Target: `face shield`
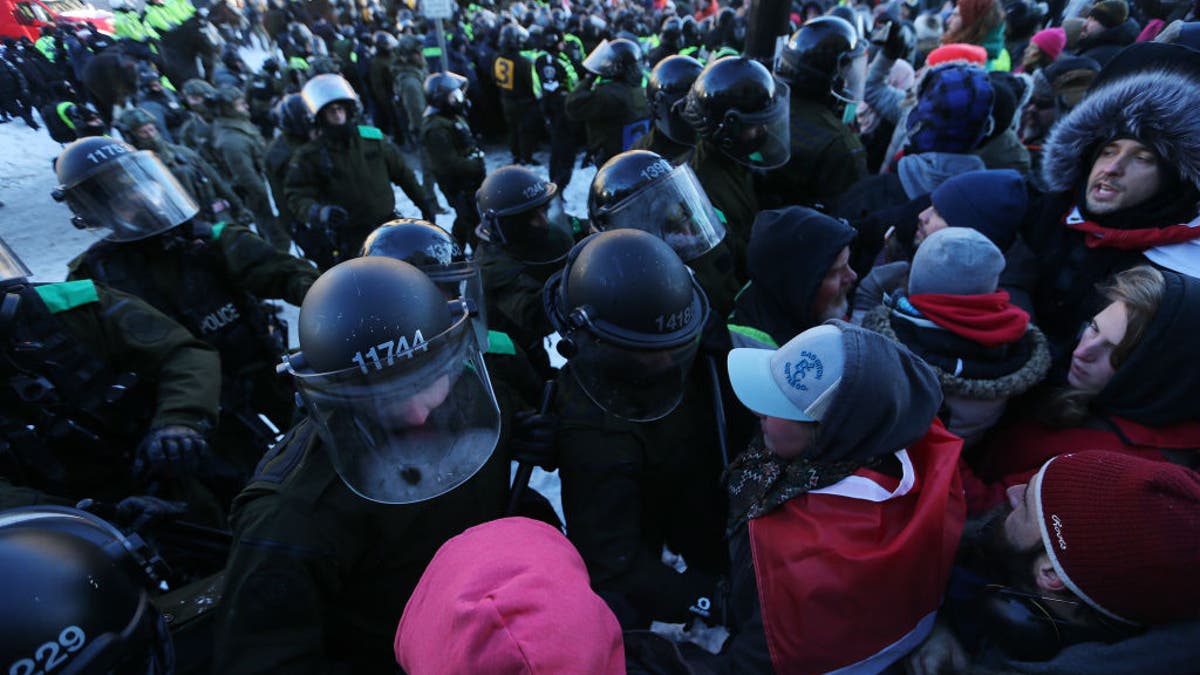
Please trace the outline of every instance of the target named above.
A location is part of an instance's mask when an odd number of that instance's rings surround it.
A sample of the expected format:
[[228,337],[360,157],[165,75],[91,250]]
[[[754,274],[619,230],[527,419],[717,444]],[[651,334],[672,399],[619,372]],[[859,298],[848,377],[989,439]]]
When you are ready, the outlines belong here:
[[380,345],[354,357],[355,366],[339,371],[315,374],[293,359],[286,364],[332,458],[334,468],[350,489],[366,500],[390,504],[409,504],[435,498],[461,485],[477,473],[494,452],[500,433],[499,410],[468,313],[464,306],[460,318],[445,332],[425,342],[419,334]]
[[775,95],[768,107],[759,112],[749,113],[733,110],[727,113],[722,123],[717,144],[727,156],[744,165],[758,169],[772,169],[786,164],[790,157],[789,102],[789,88],[783,82],[776,82]]
[[658,129],[671,140],[679,144],[691,146],[696,144],[696,130],[683,119],[681,106],[686,105],[686,95],[671,100],[667,95],[660,92],[661,101],[656,102],[655,119],[655,124]]
[[27,279],[33,275],[20,258],[2,238],[0,238],[0,284],[10,281]]
[[610,77],[615,74],[616,62],[609,40],[605,39],[593,49],[591,53],[585,58],[581,65],[587,71],[603,77]]
[[446,296],[447,300],[455,300],[461,298],[471,301],[475,310],[471,317],[474,332],[481,350],[486,352],[488,344],[488,330],[486,316],[486,305],[481,272],[478,262],[471,260],[466,260],[433,267],[420,267]]
[[197,205],[153,153],[145,151],[121,155],[104,163],[96,172],[86,176],[74,185],[63,187],[63,197],[74,213],[83,219],[82,227],[94,231],[108,231],[104,238],[117,242],[135,241],[159,234],[188,221],[199,212]]
[[843,102],[852,104],[861,102],[864,96],[868,65],[868,58],[865,50],[858,50],[844,55],[843,62],[839,65],[838,78],[831,92],[834,97]]
[[543,205],[521,213],[498,217],[506,248],[518,261],[532,265],[542,265],[556,263],[564,259],[574,243],[570,220],[563,209],[561,199],[556,195]]
[[665,178],[652,183],[613,206],[600,208],[596,216],[605,230],[623,228],[645,231],[665,241],[685,262],[693,260],[708,252],[724,238],[725,230],[717,213],[690,167],[682,165],[674,168]]

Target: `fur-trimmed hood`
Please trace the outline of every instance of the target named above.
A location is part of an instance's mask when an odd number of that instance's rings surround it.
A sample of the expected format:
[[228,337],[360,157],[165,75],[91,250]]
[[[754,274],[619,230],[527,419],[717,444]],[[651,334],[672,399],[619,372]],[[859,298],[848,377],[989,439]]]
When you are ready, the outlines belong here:
[[1053,192],[1074,191],[1086,177],[1097,144],[1118,137],[1135,138],[1152,148],[1164,162],[1177,168],[1183,180],[1200,189],[1200,115],[1200,81],[1189,75],[1168,68],[1137,72],[1103,84],[1088,94],[1077,107],[1052,129],[1045,145],[1042,173],[1043,180]]

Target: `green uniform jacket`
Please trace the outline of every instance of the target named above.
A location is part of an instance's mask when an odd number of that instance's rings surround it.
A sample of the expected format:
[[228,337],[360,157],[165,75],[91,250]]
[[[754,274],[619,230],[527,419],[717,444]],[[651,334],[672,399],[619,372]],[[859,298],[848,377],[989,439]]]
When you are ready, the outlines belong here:
[[486,171],[483,154],[476,144],[475,139],[466,120],[460,116],[451,116],[430,112],[424,116],[421,127],[422,149],[424,156],[424,166],[433,173],[439,183],[454,184],[473,180],[482,181]]
[[379,103],[391,106],[392,101],[395,58],[395,54],[376,54],[371,60],[368,75],[368,82],[371,94]]
[[555,331],[543,308],[542,291],[545,282],[556,269],[527,265],[513,258],[499,245],[481,241],[479,254],[489,325],[506,333],[534,360],[543,352],[542,343],[544,337]]
[[181,125],[176,135],[176,139],[182,144],[196,152],[218,170],[227,171],[215,149],[214,138],[213,122],[195,111],[190,111],[186,119]]
[[214,148],[221,157],[224,166],[229,172],[231,182],[245,197],[246,204],[254,213],[261,227],[274,218],[264,178],[265,170],[265,144],[257,127],[247,119],[239,119],[227,117],[218,117],[213,125]]
[[597,167],[631,145],[638,135],[648,129],[651,112],[643,87],[620,82],[597,80],[593,87],[586,87],[586,82],[567,95],[565,102],[566,113],[572,119],[585,124],[587,148],[593,153]]
[[285,183],[285,194],[288,207],[297,219],[306,219],[313,204],[339,205],[349,213],[349,224],[342,234],[344,243],[349,243],[356,252],[361,243],[374,228],[394,217],[395,199],[391,184],[396,183],[421,211],[426,220],[432,220],[420,184],[397,148],[375,127],[361,126],[344,142],[321,136],[298,149],[290,163]]
[[[728,568],[724,535],[727,504],[720,478],[722,467],[710,387],[703,362],[699,360],[688,376],[683,400],[672,413],[655,422],[633,423],[605,413],[578,386],[568,364],[559,377],[559,392],[555,400],[561,424],[556,441],[562,482],[562,502],[569,536],[586,562],[594,589],[622,596],[635,611],[617,613],[625,628],[645,627],[653,619],[674,622],[686,622],[690,605],[713,591],[717,577]],[[661,561],[664,543],[687,560],[688,571],[681,574]]]
[[[149,387],[154,407],[144,431],[170,425],[184,425],[204,432],[213,428],[217,419],[221,382],[220,361],[217,351],[177,323],[137,297],[84,280],[62,283],[37,285],[38,295],[68,340],[78,343],[94,358],[108,366],[113,373],[133,372],[139,383]],[[128,466],[115,466],[111,457],[92,457],[69,451],[55,457],[64,464],[65,474],[55,489],[66,491],[58,497],[76,500],[87,496],[110,501],[147,490],[146,486],[132,477]],[[39,503],[33,491],[22,490],[24,497],[14,494],[0,497],[2,507]],[[53,378],[45,369],[50,365],[25,363],[18,354],[13,355],[18,366]],[[133,448],[111,448],[115,455],[126,449],[132,454]]]
[[857,135],[835,115],[827,104],[809,100],[793,94],[790,100],[789,122],[790,130],[791,158],[784,167],[768,172],[762,182],[763,208],[777,208],[794,204],[809,205],[818,204],[831,205],[846,189],[867,175],[865,151]]
[[[217,242],[222,264],[222,273],[230,279],[233,285],[261,299],[280,299],[297,306],[302,304],[305,294],[319,275],[319,271],[305,260],[277,251],[255,233],[242,226],[219,224],[213,227],[213,236]],[[139,259],[145,265],[141,273],[148,274],[168,296],[181,284],[178,274],[178,267],[170,256],[146,255]],[[69,279],[89,278],[89,257],[86,251],[69,263]]]
[[[247,211],[243,202],[217,170],[198,153],[182,145],[165,143],[163,147],[155,152],[174,176],[196,201],[201,210],[200,217],[211,222],[217,222],[223,220],[232,220],[241,224],[247,224],[253,220],[253,216]],[[214,211],[214,205],[221,200],[227,201],[227,210],[219,213]]]
[[272,192],[275,197],[275,205],[279,214],[278,219],[286,228],[299,220],[289,207],[287,201],[284,197],[286,178],[291,159],[299,148],[306,143],[307,139],[297,137],[281,131],[276,137],[269,142],[264,156],[266,176]]
[[681,165],[689,159],[693,150],[693,146],[680,144],[670,139],[655,125],[651,123],[649,131],[634,142],[630,149],[648,150],[662,156],[674,165]]
[[472,479],[439,498],[411,505],[387,505],[367,501],[352,493],[333,470],[329,453],[309,420],[303,421],[263,459],[255,478],[235,501],[231,520],[236,538],[226,574],[227,584],[215,628],[214,672],[312,674],[397,672],[392,647],[397,622],[422,572],[442,543],[472,526],[503,516],[507,504],[509,461],[499,450]]
[[758,201],[753,182],[753,175],[750,169],[727,157],[708,141],[699,140],[689,163],[714,207],[723,214],[727,231],[726,242],[734,257],[737,280],[744,281],[748,279],[745,269],[746,249],[753,221],[759,209]]

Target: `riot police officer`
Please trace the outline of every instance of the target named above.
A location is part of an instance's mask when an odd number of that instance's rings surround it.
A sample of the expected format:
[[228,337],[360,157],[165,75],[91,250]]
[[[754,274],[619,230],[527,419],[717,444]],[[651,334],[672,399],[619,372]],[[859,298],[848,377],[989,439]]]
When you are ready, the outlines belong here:
[[565,106],[566,95],[578,85],[581,65],[573,60],[566,50],[563,31],[552,25],[542,31],[542,49],[534,63],[535,72],[540,82],[542,95],[540,102],[541,111],[545,116],[551,142],[549,168],[551,181],[559,185],[569,185],[572,176],[582,127],[566,115]]
[[223,168],[214,147],[212,124],[214,120],[218,101],[218,92],[210,83],[198,78],[186,81],[181,90],[188,113],[175,136],[179,142],[197,153],[215,167]]
[[0,325],[4,357],[0,362],[0,474],[13,484],[0,492],[0,507],[59,500],[66,505],[87,497],[115,503],[126,497],[156,492],[160,496],[192,502],[194,515],[217,521],[221,509],[193,479],[198,473],[214,469],[207,438],[216,421],[220,380],[219,357],[213,348],[188,333],[186,329],[137,298],[86,280],[58,283],[29,283],[30,273],[4,241],[0,240]]
[[124,111],[117,117],[116,125],[125,139],[139,150],[153,151],[195,201],[200,209],[199,218],[211,222],[228,221],[247,226],[254,221],[254,217],[219,172],[196,152],[184,146],[167,141],[163,136],[153,115],[141,108],[132,108]]
[[253,212],[256,229],[259,235],[278,250],[287,252],[291,245],[291,235],[277,222],[272,209],[264,172],[265,167],[264,156],[266,144],[255,125],[250,121],[250,110],[245,94],[241,89],[226,85],[218,90],[218,114],[213,123],[213,145],[230,177],[231,182],[249,209]]
[[622,38],[601,43],[585,59],[582,66],[588,73],[576,89],[569,94],[566,101],[566,112],[571,118],[584,124],[587,138],[587,149],[597,167],[615,155],[630,148],[637,139],[649,130],[650,112],[643,85],[640,47],[631,40]]
[[660,60],[652,71],[647,88],[647,97],[652,110],[653,124],[647,133],[633,144],[632,148],[652,151],[677,164],[685,162],[690,155],[695,144],[695,131],[682,119],[677,102],[685,97],[704,66],[695,59],[687,56],[673,55]]
[[[556,409],[562,421],[558,441],[563,507],[570,537],[587,563],[592,583],[626,628],[647,627],[651,620],[686,622],[690,616],[719,621],[717,586],[728,565],[723,542],[725,501],[720,481],[722,457],[713,392],[703,370],[708,362],[696,358],[709,307],[702,290],[674,251],[665,242],[643,231],[620,229],[594,235],[573,247],[564,269],[552,276],[545,288],[546,311],[563,338],[558,349],[569,359],[559,376]],[[661,561],[664,544],[687,561],[687,572],[680,573]]]
[[5,598],[5,610],[0,622],[0,659],[15,672],[34,672],[42,664],[52,663],[63,672],[133,672],[151,675],[169,675],[175,672],[176,654],[164,617],[152,603],[149,589],[162,580],[162,564],[138,536],[127,537],[111,524],[81,510],[43,505],[0,512],[0,595]]
[[538,93],[535,87],[536,75],[532,63],[522,52],[528,39],[528,31],[516,24],[506,24],[500,31],[497,46],[498,52],[491,64],[491,77],[499,92],[504,119],[508,129],[510,150],[513,164],[535,164],[533,155],[537,139],[537,125],[536,104]]
[[395,217],[395,198],[391,186],[397,183],[419,209],[423,219],[434,220],[433,204],[428,203],[414,174],[397,148],[375,127],[355,124],[361,108],[357,95],[339,74],[317,75],[306,83],[301,94],[315,125],[317,138],[297,150],[290,164],[285,184],[285,196],[289,210],[310,227],[329,232],[336,246],[334,260],[350,258],[359,250],[367,234],[378,225]]
[[767,174],[762,182],[761,194],[767,196],[764,208],[795,204],[830,204],[850,186],[866,175],[866,153],[859,138],[843,120],[842,111],[849,106],[850,112],[862,98],[867,66],[866,44],[851,24],[835,16],[823,16],[808,22],[793,35],[783,50],[776,69],[776,76],[790,87],[790,159],[786,165]]
[[725,317],[733,307],[733,300],[740,287],[734,276],[733,256],[725,243],[726,232],[719,216],[690,168],[685,165],[675,167],[660,155],[644,150],[632,150],[613,157],[597,173],[590,186],[588,204],[589,223],[598,232],[625,228],[646,231],[665,241],[695,273],[717,317]]
[[296,383],[308,414],[264,459],[253,480],[236,501],[232,519],[237,540],[230,559],[215,644],[216,670],[227,673],[275,671],[284,664],[291,672],[395,672],[392,644],[396,621],[427,563],[441,544],[464,529],[503,515],[508,495],[509,457],[496,450],[501,436],[500,415],[467,305],[459,297],[449,302],[434,282],[410,264],[381,255],[342,262],[322,275],[304,301],[299,322],[300,353],[289,356],[284,365]]
[[753,219],[759,208],[752,171],[773,169],[785,164],[789,158],[788,115],[788,88],[756,61],[743,57],[727,57],[711,63],[700,73],[681,106],[682,116],[697,132],[696,148],[688,164],[694,171],[713,204],[723,216],[730,238],[730,246],[735,258],[738,280],[745,280],[745,248]]
[[474,195],[484,178],[486,171],[483,152],[478,146],[466,118],[470,105],[467,95],[468,79],[455,73],[439,72],[429,76],[424,83],[425,98],[428,104],[421,123],[421,141],[424,167],[432,173],[455,214],[452,232],[459,245],[464,248],[474,239],[474,232],[479,223],[479,216],[474,204]]
[[481,264],[488,317],[493,327],[511,335],[526,352],[544,378],[553,375],[543,348],[543,338],[554,331],[542,308],[541,289],[550,275],[559,269],[577,235],[582,234],[582,226],[564,213],[557,186],[524,167],[506,166],[488,175],[475,196],[481,220],[477,233],[481,243],[477,256]]
[[154,155],[110,138],[82,139],[66,147],[55,162],[59,185],[54,194],[72,209],[74,225],[104,233],[105,237],[70,262],[69,279],[93,279],[138,296],[219,350],[222,370],[222,414],[217,446],[234,466],[221,490],[235,491],[275,437],[273,426],[286,425],[293,411],[293,393],[274,376],[273,365],[286,344],[286,327],[259,298],[276,298],[299,304],[318,273],[309,263],[276,250],[248,229],[237,225],[205,222],[197,218],[198,208]]
[[[291,160],[297,150],[313,138],[313,129],[307,108],[300,94],[288,94],[276,104],[271,114],[273,126],[278,126],[280,132],[267,146],[264,156],[266,178],[275,198],[275,205],[278,212],[278,222],[292,235],[293,239],[305,256],[317,263],[319,267],[326,268],[334,264],[330,254],[334,247],[323,235],[304,226],[300,219],[291,211],[285,198],[285,182]],[[321,235],[316,240],[313,235]]]

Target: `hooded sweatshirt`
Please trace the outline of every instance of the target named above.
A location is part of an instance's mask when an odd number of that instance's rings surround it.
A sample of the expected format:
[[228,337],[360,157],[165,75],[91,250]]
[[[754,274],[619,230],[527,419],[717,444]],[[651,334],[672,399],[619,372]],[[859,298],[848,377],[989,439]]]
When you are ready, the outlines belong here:
[[[952,562],[965,511],[955,466],[962,444],[934,419],[943,399],[933,370],[904,347],[877,334],[839,321],[830,322],[842,331],[846,359],[839,388],[819,426],[813,450],[800,460],[815,465],[814,476],[843,461],[863,467],[833,484],[773,486],[765,496],[777,505],[735,530],[730,540],[733,569],[730,606],[733,636],[720,656],[707,660],[706,667],[721,673],[784,673],[823,672],[863,662],[871,672],[882,670],[904,653],[890,648],[912,649],[928,632]],[[793,495],[780,503],[778,497],[785,490]]]
[[855,238],[855,230],[846,223],[805,207],[793,206],[784,209],[762,211],[755,217],[748,250],[749,283],[735,300],[731,321],[736,346],[752,346],[738,342],[739,326],[767,333],[774,345],[759,338],[757,346],[779,346],[819,322],[813,311],[813,301],[824,278],[840,253]]
[[512,517],[477,525],[444,543],[430,563],[404,609],[396,634],[394,648],[397,661],[411,675],[434,673],[439,675],[487,673],[491,675],[534,673],[618,675],[625,672],[624,650],[619,623],[602,599],[591,590],[584,561],[562,533],[541,521]]

